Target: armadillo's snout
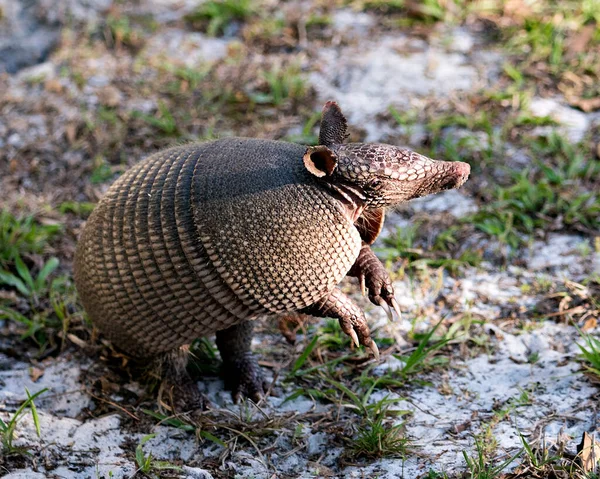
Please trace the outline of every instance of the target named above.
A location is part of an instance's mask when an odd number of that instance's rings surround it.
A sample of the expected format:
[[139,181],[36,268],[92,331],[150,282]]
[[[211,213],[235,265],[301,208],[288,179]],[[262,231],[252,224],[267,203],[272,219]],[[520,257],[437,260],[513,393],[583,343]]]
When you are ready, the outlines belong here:
[[471,169],[469,164],[467,163],[461,162],[457,162],[456,167],[456,173],[458,177],[458,179],[457,183],[455,187],[459,187],[460,186],[466,182],[470,175],[470,171]]
[[450,163],[451,168],[447,175],[445,176],[443,184],[441,186],[441,190],[447,190],[457,188],[461,186],[466,182],[469,177],[470,173],[470,166],[468,163],[460,162],[454,162]]

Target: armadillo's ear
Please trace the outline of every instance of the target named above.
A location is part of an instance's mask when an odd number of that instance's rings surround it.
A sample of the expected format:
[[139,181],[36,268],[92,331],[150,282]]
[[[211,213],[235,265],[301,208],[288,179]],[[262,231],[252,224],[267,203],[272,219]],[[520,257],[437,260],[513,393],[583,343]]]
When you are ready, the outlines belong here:
[[326,146],[321,145],[313,147],[309,147],[304,154],[303,159],[306,168],[309,172],[318,177],[322,177],[331,175],[337,166],[337,155]]
[[319,138],[319,144],[322,145],[329,146],[337,144],[342,144],[348,136],[347,131],[347,121],[337,103],[329,100],[324,106],[322,112],[322,117]]

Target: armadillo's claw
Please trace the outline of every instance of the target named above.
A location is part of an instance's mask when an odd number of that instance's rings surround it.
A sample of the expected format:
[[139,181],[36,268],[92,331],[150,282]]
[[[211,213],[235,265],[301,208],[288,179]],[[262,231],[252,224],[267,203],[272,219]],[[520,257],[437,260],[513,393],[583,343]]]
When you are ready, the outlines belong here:
[[380,360],[380,355],[379,350],[375,342],[373,340],[369,348],[373,354],[377,362],[378,361]]
[[341,328],[343,332],[351,338],[354,344],[358,347],[361,343],[359,339],[358,335],[351,320],[344,318],[339,318],[339,323]]
[[354,330],[355,329],[350,329],[350,330],[349,334],[354,343],[357,347],[360,346],[359,340],[357,334]]
[[365,275],[360,273],[359,278],[361,292],[363,296],[366,296],[366,288]]
[[389,321],[393,321],[393,315],[390,306],[383,298],[379,297],[377,300],[378,304],[384,309],[388,317]]
[[[372,346],[374,343],[370,335],[370,332],[364,315],[348,318],[347,317],[339,318],[339,323],[343,332],[349,336],[357,347],[361,345],[368,349],[373,350]],[[377,356],[378,350],[377,353],[373,352]]]
[[399,305],[395,298],[393,296],[390,301],[393,308],[397,315],[399,320],[403,319],[402,318],[401,310]]

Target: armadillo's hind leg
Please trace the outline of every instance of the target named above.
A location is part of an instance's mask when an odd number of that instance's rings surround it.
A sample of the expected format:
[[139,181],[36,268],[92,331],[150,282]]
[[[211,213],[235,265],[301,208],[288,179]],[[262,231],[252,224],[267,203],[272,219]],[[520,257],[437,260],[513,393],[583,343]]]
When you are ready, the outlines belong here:
[[351,337],[356,345],[361,344],[372,351],[376,359],[379,359],[379,351],[376,343],[372,340],[367,322],[364,313],[354,301],[337,288],[334,288],[328,295],[302,311],[304,313],[319,317],[326,317],[337,318],[344,333]]
[[216,333],[216,341],[223,363],[223,375],[226,388],[232,391],[233,398],[236,403],[244,396],[248,397],[257,403],[266,392],[268,387],[257,361],[251,350],[251,342],[254,325],[253,321],[245,321],[241,323]]
[[159,403],[164,407],[172,411],[180,413],[187,411],[192,411],[206,408],[209,403],[208,399],[199,391],[197,384],[190,375],[187,369],[189,357],[189,348],[186,346],[167,353],[159,359],[161,368],[162,382],[159,390],[158,399]]

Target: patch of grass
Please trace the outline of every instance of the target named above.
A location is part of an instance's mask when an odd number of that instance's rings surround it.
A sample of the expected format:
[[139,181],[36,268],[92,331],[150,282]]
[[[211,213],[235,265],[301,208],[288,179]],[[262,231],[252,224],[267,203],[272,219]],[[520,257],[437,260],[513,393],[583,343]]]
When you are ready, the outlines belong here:
[[14,454],[30,454],[25,448],[15,447],[13,443],[16,429],[18,423],[26,413],[26,409],[30,410],[38,438],[41,438],[41,432],[38,413],[34,401],[38,397],[48,390],[45,388],[32,395],[26,388],[27,398],[19,407],[6,423],[0,418],[0,442],[3,454],[7,455]]
[[507,33],[510,37],[507,47],[527,56],[528,62],[542,61],[547,62],[555,72],[561,64],[565,53],[565,37],[567,33],[565,28],[557,23],[538,18],[532,16],[524,19],[523,24],[509,29]]
[[437,472],[431,469],[430,469],[425,476],[421,476],[421,479],[448,479],[448,475],[444,472]]
[[50,285],[47,278],[55,271],[59,264],[58,258],[50,258],[40,269],[34,279],[29,269],[22,260],[20,256],[15,256],[14,262],[17,274],[4,270],[0,269],[0,285],[10,286],[15,288],[35,306],[39,304],[40,297],[48,292]]
[[243,37],[245,41],[251,44],[263,44],[265,49],[269,50],[274,47],[287,45],[290,46],[295,45],[296,39],[290,34],[290,30],[285,18],[278,16],[271,16],[269,15],[245,26],[243,30]]
[[[52,278],[55,274],[59,266],[59,260],[53,257],[46,259],[39,268],[34,266],[29,266],[20,256],[16,256],[13,261],[4,268],[0,268],[0,287],[11,289],[23,299],[7,299],[0,306],[0,319],[7,319],[20,324],[25,328],[21,335],[21,339],[31,339],[40,349],[40,353],[46,350],[57,346],[57,337],[60,337],[61,350],[64,346],[67,334],[72,324],[80,325],[84,320],[84,315],[77,301],[77,297],[74,286],[70,278],[64,275]],[[9,303],[14,302],[14,306]]]
[[32,216],[16,216],[7,210],[3,209],[0,212],[0,266],[6,266],[14,261],[17,256],[22,255],[41,253],[45,245],[57,235],[62,229],[62,225],[45,225],[40,223]]
[[121,15],[108,15],[106,19],[106,27],[104,33],[106,41],[109,47],[120,48],[124,46],[132,48],[137,48],[141,46],[142,42],[142,37],[140,31],[132,26],[128,17]]
[[308,118],[303,126],[301,133],[297,135],[289,135],[286,139],[291,142],[309,145],[316,145],[318,142],[318,133],[313,132],[315,125],[320,121],[321,115],[321,111],[315,112]]
[[584,368],[589,372],[600,378],[600,340],[592,335],[584,333],[580,330],[580,335],[583,340],[584,344],[577,344],[580,350]]
[[401,12],[406,4],[405,0],[361,0],[355,3],[356,7],[366,10],[375,10],[384,13],[397,12]]
[[443,268],[452,274],[456,274],[464,265],[477,266],[481,261],[481,255],[478,251],[468,250],[463,251],[455,258],[449,257],[449,246],[457,242],[453,236],[458,230],[446,231],[436,240],[434,249],[426,250],[417,246],[421,224],[417,223],[409,226],[398,228],[394,234],[384,239],[385,248],[379,248],[375,250],[387,260],[394,261],[401,259],[404,263],[402,269],[407,268],[415,270],[426,268]]
[[211,340],[206,337],[202,337],[195,340],[190,347],[190,360],[187,368],[195,375],[205,375],[209,374],[217,375],[219,372],[219,361],[217,353],[217,349]]
[[162,134],[166,136],[171,136],[175,137],[180,136],[180,131],[173,115],[169,110],[168,106],[163,101],[159,101],[157,115],[148,115],[138,111],[133,112],[134,117],[139,118],[158,130]]
[[[307,379],[315,379],[315,376],[322,372],[326,373],[332,376],[336,366],[354,356],[354,353],[337,356],[333,359],[325,362],[312,363],[308,360],[315,355],[313,353],[321,344],[321,334],[319,329],[294,363],[290,371],[286,377],[286,380],[303,377]],[[343,340],[344,334],[339,327],[336,320],[328,320],[328,321],[331,338],[325,338],[329,344],[340,344]],[[303,391],[299,389],[294,397],[301,395]],[[321,394],[317,393],[314,397],[323,397]],[[286,399],[291,400],[292,396]]]
[[211,36],[215,36],[224,34],[228,26],[235,21],[243,21],[255,13],[256,9],[256,3],[251,0],[210,0],[203,3],[193,12],[185,16],[186,20],[191,23],[193,27],[204,31]]
[[346,397],[350,402],[342,405],[355,411],[361,416],[361,422],[355,428],[355,437],[347,440],[349,448],[353,455],[370,459],[388,457],[405,457],[410,442],[403,434],[403,423],[397,424],[389,424],[388,417],[398,417],[410,413],[410,411],[390,409],[393,404],[402,400],[402,398],[391,398],[387,396],[376,402],[369,403],[370,398],[377,385],[376,380],[370,387],[358,394],[355,393],[342,383],[328,378],[324,379],[332,385]]
[[537,231],[557,230],[564,228],[581,229],[589,231],[597,231],[600,227],[600,205],[593,181],[600,172],[600,163],[585,155],[581,148],[571,144],[559,135],[553,134],[548,137],[539,139],[531,143],[532,153],[537,160],[531,168],[517,172],[509,172],[512,184],[495,188],[482,209],[463,221],[474,224],[476,228],[515,248],[519,246]]
[[102,155],[96,155],[93,161],[94,167],[90,176],[89,180],[91,184],[100,184],[112,179],[114,175],[113,170],[110,165]]
[[143,412],[151,417],[160,421],[160,424],[176,428],[188,432],[194,432],[196,436],[199,440],[208,440],[222,447],[226,448],[227,444],[217,437],[203,428],[202,425],[197,424],[193,424],[193,421],[187,421],[187,416],[176,417],[172,416],[167,416],[163,414],[144,409]]
[[209,68],[193,68],[185,66],[176,66],[167,64],[165,67],[166,71],[170,73],[174,78],[172,82],[170,82],[167,88],[172,93],[184,93],[190,91],[196,90],[209,73]]
[[581,99],[592,98],[598,94],[598,76],[600,61],[600,36],[595,22],[600,8],[595,0],[580,2],[541,2],[522,9],[521,13],[506,19],[500,27],[505,47],[509,53],[513,55],[512,61],[517,69],[537,83],[536,89],[548,87],[565,95],[570,102],[581,107]]
[[581,463],[581,451],[577,456],[573,457],[570,453],[566,451],[566,444],[561,441],[551,446],[547,445],[545,438],[542,441],[541,445],[536,446],[529,443],[525,437],[519,433],[523,447],[523,460],[509,476],[511,478],[531,477],[538,478],[597,479],[597,474],[593,471],[588,470],[589,466],[584,468]]
[[310,13],[306,21],[306,28],[313,27],[325,27],[330,25],[334,22],[330,15],[326,15],[315,13]]
[[99,119],[111,126],[117,126],[122,123],[120,119],[116,110],[110,107],[109,107],[103,105],[99,107],[97,114]]
[[95,203],[87,202],[66,201],[61,203],[58,207],[58,211],[63,214],[71,213],[77,216],[85,218],[90,215],[95,207]]
[[84,315],[75,305],[76,298],[73,285],[71,285],[72,292],[70,295],[55,286],[60,280],[56,279],[51,285],[49,298],[43,298],[38,307],[30,308],[25,312],[6,306],[0,306],[0,319],[7,319],[22,325],[25,329],[21,335],[21,340],[30,339],[40,348],[40,354],[49,348],[53,349],[56,345],[58,335],[63,346],[66,339],[66,334],[73,321],[73,316],[78,316],[81,321]]
[[470,479],[491,479],[500,478],[503,470],[521,455],[523,451],[518,451],[516,454],[501,462],[494,464],[488,459],[486,452],[486,447],[481,440],[475,440],[476,451],[476,455],[469,456],[466,451],[463,451],[463,456],[465,460],[467,468],[467,477]]
[[365,10],[371,10],[379,13],[392,15],[401,14],[393,17],[388,20],[390,24],[400,27],[409,27],[415,24],[432,24],[441,21],[448,23],[452,23],[458,20],[455,14],[459,12],[454,3],[450,5],[446,2],[438,0],[424,0],[420,2],[414,2],[403,0],[355,0],[351,2],[355,8]]
[[[477,319],[470,313],[464,313],[461,317],[450,325],[444,337],[449,339],[453,343],[461,342],[462,343],[470,342],[479,347],[485,347],[489,341],[489,335],[485,333],[483,326],[485,324],[485,320]],[[472,348],[471,351],[475,352],[475,348]]]
[[420,373],[437,365],[446,364],[450,360],[445,357],[436,358],[435,353],[450,341],[450,337],[444,337],[436,341],[432,342],[433,337],[443,320],[437,323],[432,329],[420,337],[419,343],[414,351],[410,355],[404,354],[400,355],[394,354],[395,358],[403,362],[403,367],[396,372],[405,380],[410,377]]
[[444,128],[451,127],[461,127],[473,131],[479,130],[488,133],[491,137],[492,129],[492,119],[489,111],[481,110],[474,115],[470,115],[453,113],[454,114],[439,115],[429,121],[427,125],[428,128],[432,133],[434,137],[439,137],[440,133]]
[[22,339],[30,338],[39,346],[41,351],[54,346],[56,336],[61,335],[63,345],[73,314],[83,315],[79,310],[73,284],[64,276],[55,277],[60,264],[57,257],[46,258],[42,261],[38,256],[50,239],[54,237],[62,228],[57,225],[45,226],[35,221],[33,217],[18,218],[3,210],[0,215],[1,254],[0,259],[0,288],[9,293],[0,301],[0,319],[7,319],[23,326]]
[[389,411],[387,407],[377,408],[375,413],[371,414],[357,429],[356,437],[350,442],[350,449],[353,455],[360,457],[371,458],[396,457],[405,457],[408,450],[409,440],[404,436],[403,431],[404,424],[388,424],[386,417]]
[[144,435],[136,448],[135,457],[138,468],[134,474],[135,475],[140,472],[150,477],[161,477],[160,471],[168,470],[180,472],[184,469],[165,461],[159,461],[154,458],[151,453],[145,454],[143,450],[144,444],[155,437],[155,434]]
[[551,455],[544,442],[543,447],[534,449],[520,432],[519,434],[525,453],[525,457],[531,468],[538,472],[542,472],[547,467],[559,461],[561,456],[557,455]]
[[289,100],[298,101],[305,95],[307,88],[305,77],[297,66],[290,66],[283,68],[274,65],[270,70],[261,72],[261,75],[264,81],[264,86],[263,91],[251,92],[248,97],[254,102],[258,104],[271,104],[275,106],[281,105],[284,101]]

